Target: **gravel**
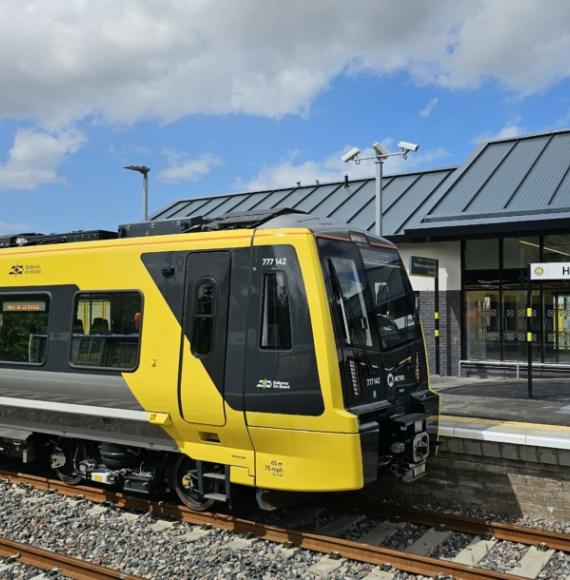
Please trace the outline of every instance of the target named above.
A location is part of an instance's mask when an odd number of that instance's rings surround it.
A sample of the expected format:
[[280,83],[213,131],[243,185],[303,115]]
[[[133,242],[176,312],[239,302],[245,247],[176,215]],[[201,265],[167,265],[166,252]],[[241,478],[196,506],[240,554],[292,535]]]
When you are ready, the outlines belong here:
[[493,570],[503,572],[507,572],[514,568],[522,558],[528,550],[528,546],[523,544],[505,541],[500,541],[491,551],[479,564],[479,566]]
[[472,542],[474,536],[472,535],[459,532],[452,532],[448,539],[437,547],[431,554],[434,557],[452,559],[460,552]]
[[[182,522],[172,522],[157,529],[153,527],[159,520],[149,514],[135,514],[110,506],[102,506],[84,500],[0,482],[0,535],[80,558],[128,573],[153,578],[200,578],[215,580],[228,578],[268,580],[286,578],[317,578],[309,570],[324,554],[298,549],[288,549],[278,544],[256,539],[242,539],[241,550],[235,540],[241,536],[230,532],[212,529],[207,530]],[[481,565],[495,570],[510,571],[527,551],[527,546],[501,541]],[[405,549],[427,532],[428,526],[404,523],[401,528],[383,542],[384,547]],[[340,566],[328,576],[333,579],[349,578],[362,579],[376,567],[368,564],[343,560]],[[452,558],[473,539],[470,535],[453,532],[447,540],[435,549],[434,556]],[[558,552],[540,578],[565,578],[570,572],[570,558]],[[380,523],[378,518],[366,517],[341,532],[343,537],[357,539]],[[316,529],[338,517],[339,512],[328,508],[310,518],[302,527]],[[0,578],[30,579],[39,574],[37,570],[14,564],[9,575],[0,570]],[[266,518],[279,526],[279,521],[294,511],[285,511]],[[420,577],[398,571],[396,578],[406,580]],[[187,534],[203,534],[191,542]]]
[[380,524],[382,520],[375,518],[366,517],[360,521],[339,533],[338,536],[345,539],[353,540],[357,540],[366,534]]
[[2,483],[0,489],[0,535],[101,564],[127,573],[156,578],[165,577],[219,579],[230,577],[239,579],[300,578],[309,578],[309,568],[321,558],[322,554],[301,550],[285,551],[276,543],[254,540],[244,550],[231,550],[230,545],[238,536],[227,531],[214,530],[195,542],[189,542],[185,535],[200,529],[187,523],[177,522],[159,531],[151,529],[158,520],[148,514],[125,518],[125,510],[98,506],[86,501]]
[[570,576],[570,559],[569,555],[562,552],[556,552],[538,577],[541,580],[567,580]]
[[403,504],[396,500],[389,498],[371,498],[368,491],[368,497],[381,504],[386,502],[392,506],[402,505],[407,508],[456,515],[463,517],[469,517],[496,522],[513,524],[545,530],[570,534],[570,521],[548,521],[543,519],[509,513],[502,513],[491,511],[487,511],[470,506],[463,505],[455,502],[445,503],[440,502],[418,503],[409,503]]
[[382,542],[382,546],[398,550],[405,550],[415,542],[429,529],[428,527],[411,523],[404,523],[401,529],[400,529],[393,534],[389,536]]
[[30,580],[42,574],[49,575],[50,580],[63,580],[68,578],[55,570],[51,571],[45,571],[26,565],[21,564],[14,558],[0,558],[0,577],[4,580]]

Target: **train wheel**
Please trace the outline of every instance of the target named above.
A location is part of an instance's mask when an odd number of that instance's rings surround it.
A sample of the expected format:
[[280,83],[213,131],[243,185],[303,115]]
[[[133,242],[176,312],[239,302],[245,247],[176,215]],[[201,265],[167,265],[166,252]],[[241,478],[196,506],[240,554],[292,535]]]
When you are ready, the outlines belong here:
[[66,442],[64,443],[60,443],[53,451],[51,457],[51,463],[55,470],[57,477],[67,485],[77,485],[83,480],[83,476],[76,471],[74,467],[74,458],[79,451],[79,443],[75,442]]
[[[173,468],[172,476],[172,485],[178,497],[184,505],[195,511],[205,511],[211,508],[215,500],[203,496],[198,490],[198,481],[196,465],[195,461],[187,457],[182,455],[176,461]],[[214,493],[218,491],[218,480],[204,480],[204,493]]]

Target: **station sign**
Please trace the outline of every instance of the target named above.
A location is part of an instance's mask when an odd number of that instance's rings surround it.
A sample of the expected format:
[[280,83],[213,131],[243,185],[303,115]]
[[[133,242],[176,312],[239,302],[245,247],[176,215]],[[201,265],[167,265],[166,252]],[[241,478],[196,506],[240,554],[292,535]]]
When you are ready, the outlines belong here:
[[438,260],[431,258],[416,256],[410,256],[410,274],[412,275],[432,277],[437,277],[438,273]]
[[549,262],[545,263],[530,263],[530,276],[531,280],[570,280],[570,262]]

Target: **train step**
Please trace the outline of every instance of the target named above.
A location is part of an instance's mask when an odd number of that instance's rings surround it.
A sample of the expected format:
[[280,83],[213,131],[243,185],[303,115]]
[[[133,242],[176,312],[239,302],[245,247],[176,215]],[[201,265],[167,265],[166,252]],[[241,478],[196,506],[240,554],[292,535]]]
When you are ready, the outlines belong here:
[[207,499],[211,499],[217,501],[225,502],[227,501],[227,497],[225,494],[212,492],[213,493],[206,493],[202,496]]
[[224,480],[226,479],[226,475],[224,473],[214,472],[204,472],[203,475],[204,478]]

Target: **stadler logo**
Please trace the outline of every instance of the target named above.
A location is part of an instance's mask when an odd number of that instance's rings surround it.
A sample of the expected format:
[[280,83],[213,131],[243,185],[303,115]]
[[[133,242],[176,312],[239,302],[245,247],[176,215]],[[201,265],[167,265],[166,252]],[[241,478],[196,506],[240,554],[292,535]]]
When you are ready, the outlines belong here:
[[9,273],[9,275],[13,275],[17,276],[18,275],[22,275],[24,272],[24,266],[18,264],[16,265],[11,266]]
[[539,277],[543,275],[544,274],[544,270],[543,267],[539,266],[536,266],[534,270],[534,274]]

